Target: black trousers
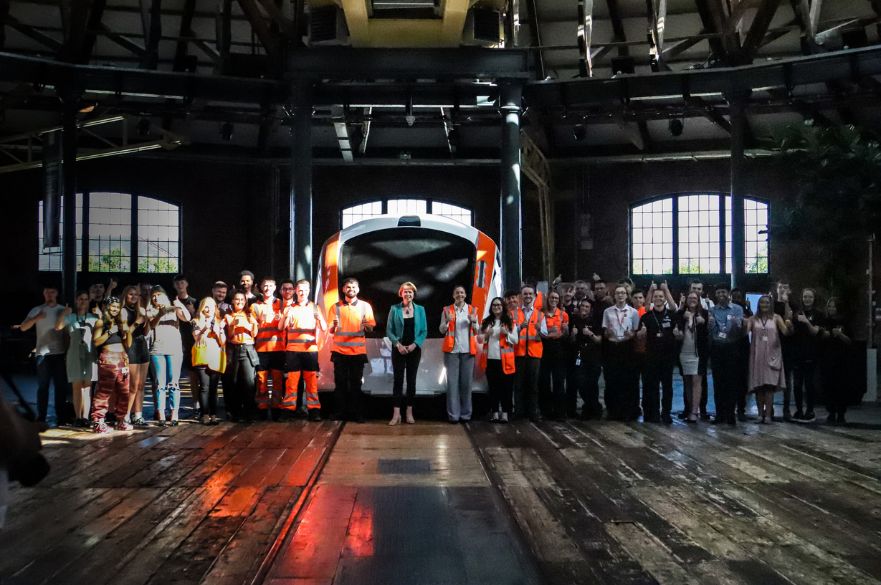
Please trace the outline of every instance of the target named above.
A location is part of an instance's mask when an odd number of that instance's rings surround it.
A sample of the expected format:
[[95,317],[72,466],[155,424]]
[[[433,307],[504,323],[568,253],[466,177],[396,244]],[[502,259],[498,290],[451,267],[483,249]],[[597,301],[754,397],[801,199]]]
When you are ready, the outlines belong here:
[[541,404],[543,414],[551,416],[562,417],[566,416],[566,366],[562,349],[554,347],[549,351],[549,344],[545,344],[539,375],[539,387],[542,397]]
[[51,354],[36,357],[36,370],[38,383],[37,394],[38,420],[45,421],[48,413],[49,390],[50,382],[54,387],[54,404],[57,423],[62,425],[65,421],[67,396],[70,392],[70,386],[67,380],[65,354]]
[[518,418],[527,417],[534,418],[539,415],[538,394],[538,379],[541,359],[527,356],[515,357],[516,367],[514,393],[514,403],[515,413]]
[[793,375],[793,392],[797,411],[802,412],[804,407],[804,412],[813,412],[816,400],[816,361],[798,360],[794,362]]
[[486,373],[489,397],[490,399],[490,412],[500,411],[511,414],[513,406],[513,389],[515,374],[504,374],[502,367],[502,363],[500,359],[487,359]]
[[333,352],[332,357],[334,365],[335,387],[334,395],[335,413],[339,418],[358,421],[363,420],[362,401],[362,387],[363,369],[366,362],[366,355],[345,355]]
[[714,343],[711,347],[711,361],[714,385],[714,395],[717,418],[725,422],[735,420],[735,411],[738,387],[740,360],[739,348],[734,344],[724,344]]
[[[658,419],[660,407],[660,414],[669,415],[672,408],[673,386],[673,371],[674,363],[673,356],[656,356],[648,355],[643,363],[643,393],[642,404],[644,419],[649,420]],[[659,394],[661,399],[659,404]]]
[[575,417],[577,413],[577,400],[579,393],[579,381],[578,379],[580,366],[575,366],[576,354],[574,351],[568,349],[563,351],[565,352],[566,392],[566,410],[567,416]]
[[603,408],[599,401],[599,379],[601,372],[601,367],[599,363],[587,360],[583,360],[580,365],[575,366],[573,361],[573,367],[575,382],[573,391],[577,390],[583,402],[581,414],[583,418],[599,417],[603,413]]
[[195,368],[199,383],[198,399],[199,403],[200,411],[202,415],[217,415],[217,403],[218,385],[220,381],[221,374],[209,369],[203,365]]
[[[227,412],[231,417],[248,419],[254,416],[257,409],[257,404],[254,400],[254,394],[257,390],[257,361],[253,346],[233,345],[227,363],[228,377],[224,379],[223,397]],[[230,381],[228,390],[226,386],[226,380]]]
[[606,347],[603,369],[606,385],[604,393],[608,417],[613,420],[633,420],[637,418],[639,413],[639,370],[634,361],[634,355],[631,342],[610,343]]
[[[392,347],[393,385],[394,405],[403,408],[412,406],[416,391],[416,379],[421,358],[421,349],[417,346],[415,350],[406,354],[401,354],[396,347]],[[406,376],[407,390],[405,395],[403,388],[405,376]]]

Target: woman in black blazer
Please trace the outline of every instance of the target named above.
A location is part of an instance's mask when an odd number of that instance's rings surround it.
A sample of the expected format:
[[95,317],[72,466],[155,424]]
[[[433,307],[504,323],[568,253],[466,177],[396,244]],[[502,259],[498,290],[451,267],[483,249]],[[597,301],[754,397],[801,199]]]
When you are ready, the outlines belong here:
[[709,352],[708,313],[702,308],[698,294],[693,292],[687,296],[684,304],[677,314],[674,334],[677,340],[677,353],[679,357],[680,371],[684,380],[684,390],[683,395],[685,403],[686,420],[690,423],[698,421],[700,400],[702,391],[702,376],[706,375]]

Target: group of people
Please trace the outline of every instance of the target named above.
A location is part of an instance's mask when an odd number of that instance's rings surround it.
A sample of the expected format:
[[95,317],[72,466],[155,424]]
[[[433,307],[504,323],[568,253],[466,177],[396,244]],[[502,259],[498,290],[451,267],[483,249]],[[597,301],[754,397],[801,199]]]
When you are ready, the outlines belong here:
[[[673,374],[678,365],[685,387],[682,418],[691,423],[707,418],[707,371],[712,372],[717,422],[732,424],[744,419],[748,394],[755,393],[760,423],[773,421],[773,394],[785,390],[783,419],[813,421],[819,386],[825,387],[830,422],[843,422],[848,400],[835,387],[850,344],[836,299],[828,299],[825,314],[816,307],[816,291],[804,288],[800,304],[791,299],[788,285],[779,282],[776,296],[762,295],[753,314],[741,291],[718,285],[714,303],[703,296],[703,283],[695,280],[677,302],[665,282],[644,293],[625,280],[610,288],[596,274],[592,280],[556,285],[542,297],[530,283],[491,300],[483,318],[461,285],[453,288],[451,304],[443,308],[439,324],[446,376],[448,421],[465,422],[473,419],[472,390],[476,363],[486,375],[491,421],[504,423],[515,418],[599,417],[672,423]],[[119,431],[144,425],[144,391],[148,375],[152,378],[156,425],[179,425],[181,376],[185,365],[202,424],[218,424],[218,388],[222,382],[227,418],[238,421],[289,416],[300,408],[310,420],[321,420],[318,386],[320,344],[330,343],[335,385],[333,418],[364,421],[361,386],[367,355],[367,336],[376,326],[372,305],[359,298],[359,281],[349,277],[340,286],[341,298],[325,314],[311,299],[310,282],[266,277],[259,282],[245,269],[235,290],[222,281],[215,282],[210,295],[199,300],[189,295],[186,276],[176,275],[171,296],[160,286],[127,286],[115,297],[116,282],[77,293],[73,307],[59,304],[57,288],[45,287],[43,304],[33,309],[19,327],[37,330],[38,417],[46,419],[50,384],[54,382],[56,418],[103,433],[111,431],[110,419]],[[424,308],[415,302],[417,285],[405,281],[387,317],[385,335],[391,347],[394,404],[390,425],[415,422],[413,408],[419,365],[429,326]],[[600,404],[600,376],[605,379],[604,406]],[[790,413],[790,394],[795,398],[796,413]]]
[[[735,424],[746,419],[747,396],[754,393],[760,424],[774,421],[774,394],[784,392],[782,419],[809,422],[815,420],[815,406],[822,396],[826,401],[829,422],[843,423],[850,395],[843,384],[850,342],[837,298],[829,298],[823,312],[817,307],[817,291],[806,287],[796,302],[787,283],[778,282],[776,293],[759,296],[754,314],[742,291],[721,283],[714,288],[715,303],[704,296],[704,283],[694,279],[676,301],[666,283],[652,284],[645,293],[623,279],[610,289],[597,275],[592,282],[581,281],[561,286],[549,293],[547,315],[559,297],[566,314],[571,316],[567,333],[554,342],[546,339],[539,392],[552,397],[547,410],[554,417],[574,416],[577,393],[583,400],[582,418],[600,417],[602,410],[598,400],[598,381],[601,371],[605,381],[605,410],[610,420],[634,420],[640,416],[647,422],[672,423],[673,374],[677,369],[683,378],[685,407],[678,417],[690,422],[707,419],[707,373],[712,376],[717,423]],[[790,411],[794,394],[795,412]]]
[[297,411],[300,380],[304,380],[304,405],[310,419],[321,420],[317,388],[319,334],[328,329],[321,311],[310,300],[310,282],[282,280],[277,290],[275,278],[267,277],[260,282],[261,296],[254,294],[254,274],[243,270],[237,290],[228,299],[229,287],[223,280],[214,283],[211,296],[198,300],[188,294],[188,281],[182,274],[174,277],[174,293],[170,296],[162,287],[145,284],[125,287],[119,297],[114,295],[115,281],[106,288],[99,284],[76,294],[74,307],[58,303],[58,289],[50,285],[43,289],[44,303],[34,308],[18,327],[22,330],[36,328],[36,353],[38,419],[47,420],[50,382],[54,386],[57,423],[91,428],[97,434],[111,431],[108,421],[113,418],[115,429],[125,431],[150,424],[144,418],[144,390],[148,375],[152,378],[156,424],[177,426],[179,422],[182,372],[186,369],[202,424],[218,424],[218,388],[222,379],[226,411],[230,420],[251,420],[258,416]]

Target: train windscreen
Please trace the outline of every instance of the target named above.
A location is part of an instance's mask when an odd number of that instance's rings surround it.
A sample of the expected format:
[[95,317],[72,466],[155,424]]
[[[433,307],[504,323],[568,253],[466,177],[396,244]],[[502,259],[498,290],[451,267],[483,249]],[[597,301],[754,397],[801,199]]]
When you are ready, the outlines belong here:
[[397,292],[401,282],[412,281],[418,289],[415,302],[425,307],[428,324],[428,337],[441,337],[438,328],[442,308],[452,302],[452,290],[455,285],[465,286],[467,297],[470,301],[476,251],[474,243],[457,235],[421,227],[397,227],[372,232],[346,240],[342,247],[339,268],[339,283],[352,276],[359,281],[360,297],[367,300],[374,309],[377,327],[369,337],[384,337],[385,323],[390,306],[400,301]]

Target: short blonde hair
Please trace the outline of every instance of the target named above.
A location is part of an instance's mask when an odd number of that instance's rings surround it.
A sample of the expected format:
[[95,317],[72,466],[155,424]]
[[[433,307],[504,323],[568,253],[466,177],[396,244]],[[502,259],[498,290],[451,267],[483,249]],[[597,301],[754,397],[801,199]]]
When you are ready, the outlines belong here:
[[416,285],[409,281],[406,281],[400,285],[398,292],[398,294],[400,297],[403,291],[403,290],[408,288],[412,290],[415,296],[417,289]]

